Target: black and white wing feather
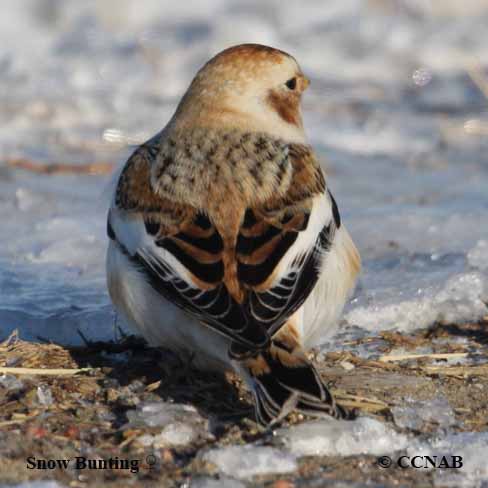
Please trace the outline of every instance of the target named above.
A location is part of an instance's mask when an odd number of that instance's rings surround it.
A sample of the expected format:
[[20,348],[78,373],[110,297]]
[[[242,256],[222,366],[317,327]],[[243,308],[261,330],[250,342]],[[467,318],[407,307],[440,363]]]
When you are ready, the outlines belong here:
[[232,340],[231,354],[237,356],[268,347],[270,339],[286,321],[304,302],[317,282],[323,257],[329,247],[340,221],[335,203],[326,189],[322,173],[308,146],[290,146],[286,153],[292,163],[293,173],[289,190],[285,194],[251,202],[242,201],[241,222],[236,226],[218,220],[220,213],[210,207],[202,208],[161,197],[152,190],[150,173],[151,163],[157,154],[154,148],[139,148],[128,162],[121,176],[114,201],[108,217],[108,234],[158,293],[209,327]]

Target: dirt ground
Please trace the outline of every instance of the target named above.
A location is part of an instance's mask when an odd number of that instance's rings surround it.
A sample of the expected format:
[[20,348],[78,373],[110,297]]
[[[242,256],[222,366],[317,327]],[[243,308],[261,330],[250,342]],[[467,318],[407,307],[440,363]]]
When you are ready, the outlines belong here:
[[[202,477],[219,477],[215,467],[201,460],[199,453],[211,447],[260,441],[264,445],[270,444],[272,435],[263,431],[255,424],[249,396],[236,377],[203,374],[182,363],[169,352],[149,348],[132,337],[119,344],[87,344],[85,348],[68,349],[52,344],[32,344],[12,336],[0,346],[0,378],[7,373],[0,382],[0,483],[14,483],[26,480],[54,479],[67,486],[80,487],[165,486],[170,487],[191,486],[190,481]],[[344,404],[370,414],[400,431],[393,423],[391,408],[402,404],[406,398],[422,401],[444,394],[456,416],[455,431],[488,431],[488,321],[476,324],[435,326],[431,329],[410,335],[389,332],[377,337],[368,337],[361,342],[381,341],[383,358],[372,360],[364,359],[350,352],[333,352],[320,357],[318,364],[321,374],[330,381],[337,398]],[[281,488],[338,486],[337,479],[346,482],[345,486],[433,486],[433,470],[381,469],[375,456],[311,457],[301,458],[296,474],[256,477],[249,486]],[[127,413],[141,402],[162,400],[194,405],[204,418],[212,419],[212,435],[201,437],[184,448],[146,448],[137,441],[143,434],[156,432],[157,428],[135,427],[128,422]],[[71,459],[81,455],[104,458],[141,459],[140,471],[136,473],[125,470],[28,469],[28,458]],[[449,357],[472,352],[485,358],[471,364],[455,365],[448,361]],[[432,357],[414,354],[416,349],[433,344],[433,354],[445,354],[433,364]],[[435,430],[436,424],[426,423],[414,434],[421,437]],[[395,349],[405,351],[404,360],[388,360],[388,354]],[[302,417],[292,414],[283,425],[302,422]],[[436,337],[446,340],[433,342]]]

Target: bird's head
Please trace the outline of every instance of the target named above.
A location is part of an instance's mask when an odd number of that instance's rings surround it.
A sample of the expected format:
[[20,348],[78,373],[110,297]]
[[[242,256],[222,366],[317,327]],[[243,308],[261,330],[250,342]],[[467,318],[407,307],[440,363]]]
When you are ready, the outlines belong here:
[[274,136],[298,142],[305,141],[300,105],[302,92],[307,88],[309,82],[293,57],[280,50],[258,44],[243,44],[222,51],[203,66],[195,77],[180,104],[172,122],[181,128],[191,126],[228,129],[233,128],[245,130],[266,132]]

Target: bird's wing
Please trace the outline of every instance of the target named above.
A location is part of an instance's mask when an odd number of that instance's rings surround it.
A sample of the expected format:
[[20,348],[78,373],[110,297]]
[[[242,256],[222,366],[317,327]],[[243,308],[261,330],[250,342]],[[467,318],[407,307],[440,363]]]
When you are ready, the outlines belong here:
[[286,190],[262,199],[256,198],[244,204],[237,225],[227,225],[214,216],[222,213],[210,208],[202,208],[156,193],[151,184],[151,166],[158,150],[147,144],[139,148],[128,161],[120,179],[108,220],[108,234],[141,272],[157,292],[208,326],[232,340],[232,353],[237,355],[267,347],[270,338],[303,303],[316,283],[322,255],[331,243],[335,229],[340,225],[339,214],[331,195],[326,190],[323,176],[312,152],[307,146],[290,145],[286,154],[292,168],[292,176]]
[[[306,146],[290,145],[289,155],[293,169],[291,182],[285,195],[268,199],[260,205],[246,209],[245,216],[239,231],[236,248],[237,271],[240,284],[248,289],[246,308],[251,320],[260,324],[271,338],[286,321],[304,302],[314,287],[318,279],[323,257],[331,245],[335,231],[341,224],[337,206],[331,194],[326,188],[322,172],[311,149]],[[236,352],[243,348],[233,345]]]

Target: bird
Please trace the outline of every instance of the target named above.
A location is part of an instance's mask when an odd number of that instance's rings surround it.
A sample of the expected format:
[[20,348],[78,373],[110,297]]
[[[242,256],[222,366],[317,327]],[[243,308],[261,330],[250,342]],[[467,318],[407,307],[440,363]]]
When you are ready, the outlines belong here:
[[294,57],[278,49],[258,44],[243,44],[227,48],[208,61],[197,73],[165,128],[134,150],[122,170],[115,186],[107,218],[108,246],[106,264],[108,290],[117,314],[152,346],[171,349],[202,370],[235,371],[251,390],[258,424],[273,426],[293,411],[314,416],[348,417],[346,409],[338,404],[306,352],[324,334],[335,329],[343,309],[354,288],[361,265],[359,253],[341,219],[340,213],[315,153],[306,138],[301,111],[301,98],[309,83]]

